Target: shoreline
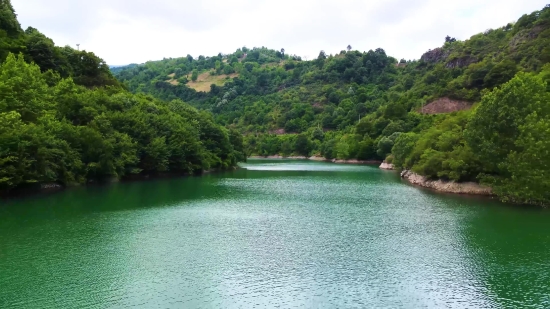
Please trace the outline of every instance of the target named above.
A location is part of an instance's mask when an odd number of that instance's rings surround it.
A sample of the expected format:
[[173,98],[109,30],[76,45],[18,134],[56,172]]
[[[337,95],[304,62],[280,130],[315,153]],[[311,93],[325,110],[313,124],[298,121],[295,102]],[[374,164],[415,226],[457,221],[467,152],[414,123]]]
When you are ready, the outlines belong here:
[[[493,189],[475,182],[467,182],[461,183],[453,181],[445,181],[440,179],[436,180],[431,180],[426,177],[408,170],[404,170],[400,173],[400,177],[405,180],[410,184],[414,186],[433,190],[439,193],[455,194],[462,195],[486,196],[490,197],[494,196]],[[393,164],[384,163],[380,165],[379,169],[390,171],[397,171]]]
[[[203,176],[208,174],[225,171],[221,169],[214,169],[195,174],[166,173],[157,175],[132,175],[124,177],[120,179],[116,178],[106,179],[103,181],[91,181],[87,183],[78,185],[65,185],[53,182],[47,183],[42,183],[29,187],[16,189],[6,194],[0,195],[0,200],[16,199],[42,195],[53,194],[77,187],[89,186],[106,185],[122,182],[131,182],[170,178]],[[491,188],[474,182],[470,182],[458,183],[453,181],[435,180],[431,180],[426,177],[408,170],[405,170],[400,173],[401,178],[405,180],[412,185],[433,190],[442,193],[447,193],[463,195],[495,196]],[[287,157],[279,156],[252,156],[248,159],[275,159],[308,160],[338,164],[369,165],[380,164],[379,169],[390,171],[397,171],[392,164],[385,163],[381,161],[371,160],[339,160],[335,159],[329,160],[323,157],[315,156],[310,157],[300,156],[291,156]],[[234,167],[226,170],[233,170],[239,167]]]
[[492,188],[473,182],[468,182],[460,183],[453,181],[431,180],[426,177],[413,172],[409,170],[405,170],[399,175],[404,179],[411,184],[415,186],[431,189],[443,193],[449,193],[461,195],[493,196],[494,194]]
[[0,201],[5,200],[17,199],[43,195],[48,195],[63,192],[74,188],[103,186],[108,186],[117,183],[123,183],[140,182],[152,180],[191,177],[199,177],[214,173],[235,170],[239,167],[237,166],[226,169],[212,169],[203,171],[200,173],[192,174],[186,173],[174,173],[146,174],[128,175],[121,178],[112,177],[100,181],[96,180],[91,180],[82,184],[72,184],[66,185],[56,182],[40,183],[25,187],[16,188],[6,193],[0,194]]
[[359,160],[353,159],[351,160],[327,159],[323,157],[315,156],[310,157],[300,156],[288,156],[286,157],[277,155],[275,156],[251,156],[247,158],[252,159],[278,159],[301,160],[308,160],[320,162],[325,162],[339,164],[344,164],[367,165],[377,165],[382,163],[382,161],[376,160]]

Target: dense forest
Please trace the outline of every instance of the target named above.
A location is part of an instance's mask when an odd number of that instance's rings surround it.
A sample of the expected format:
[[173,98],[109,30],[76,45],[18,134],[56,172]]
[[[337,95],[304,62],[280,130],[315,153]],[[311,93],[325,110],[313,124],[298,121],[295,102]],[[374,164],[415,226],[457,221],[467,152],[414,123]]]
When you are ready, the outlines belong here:
[[287,55],[284,49],[242,48],[231,54],[219,54],[213,57],[193,56],[136,64],[112,70],[116,76],[131,92],[148,94],[166,100],[180,99],[200,109],[212,112],[219,123],[243,133],[246,153],[250,155],[316,155],[331,159],[386,160],[400,169],[409,169],[432,178],[460,181],[477,181],[490,185],[503,200],[521,203],[550,205],[550,180],[544,175],[550,175],[550,64],[550,6],[523,16],[517,22],[483,32],[463,41],[447,36],[442,46],[428,51],[417,60],[394,59],[381,48],[360,53],[349,46],[335,56],[321,51],[316,59],[305,61],[296,55]]
[[9,0],[0,0],[0,194],[5,194],[15,189],[35,186],[44,183],[58,183],[64,185],[72,185],[95,181],[118,179],[134,175],[150,175],[171,173],[182,174],[199,173],[205,170],[230,168],[236,165],[237,161],[245,160],[242,135],[234,129],[228,129],[216,123],[211,113],[199,110],[179,100],[162,101],[149,95],[129,93],[113,76],[105,62],[91,52],[81,51],[68,47],[56,47],[52,40],[33,28],[22,30]]

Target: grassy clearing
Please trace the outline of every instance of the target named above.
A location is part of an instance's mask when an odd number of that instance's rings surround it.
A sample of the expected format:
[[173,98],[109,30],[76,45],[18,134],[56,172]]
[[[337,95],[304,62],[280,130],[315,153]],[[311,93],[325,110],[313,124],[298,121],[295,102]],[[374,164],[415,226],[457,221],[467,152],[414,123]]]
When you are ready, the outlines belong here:
[[[200,92],[210,92],[210,87],[212,83],[218,86],[223,86],[227,81],[231,79],[240,76],[236,73],[228,75],[223,74],[221,75],[210,75],[210,72],[206,72],[199,75],[196,82],[189,81],[187,85],[188,86]],[[191,79],[191,76],[188,76],[188,79]],[[229,77],[229,79],[225,78]]]
[[277,63],[270,63],[264,64],[260,67],[265,68],[266,68],[270,67],[268,68],[279,67],[283,67],[285,65],[286,61],[281,61]]

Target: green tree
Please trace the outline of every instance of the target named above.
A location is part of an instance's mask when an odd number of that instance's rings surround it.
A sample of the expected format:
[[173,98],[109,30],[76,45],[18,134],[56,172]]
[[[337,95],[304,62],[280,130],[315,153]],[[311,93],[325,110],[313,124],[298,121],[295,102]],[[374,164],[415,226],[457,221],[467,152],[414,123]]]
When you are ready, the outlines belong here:
[[309,156],[309,154],[311,150],[311,143],[310,141],[305,134],[300,134],[296,136],[296,139],[294,145],[294,149],[297,154],[304,156]]
[[358,146],[359,146],[357,157],[360,160],[369,160],[376,159],[376,154],[377,148],[373,139],[368,136],[364,136],[366,137],[360,142]]
[[537,76],[532,74],[520,73],[502,87],[484,96],[481,104],[472,118],[466,134],[469,143],[473,149],[479,153],[484,165],[490,174],[485,176],[484,180],[493,185],[497,194],[506,200],[536,204],[546,205],[550,204],[550,183],[544,175],[550,171],[549,134],[550,104],[550,95],[547,91],[547,86],[542,78],[543,74]]
[[27,64],[21,54],[17,57],[11,53],[0,67],[0,112],[17,111],[21,116],[22,121],[27,122],[34,122],[48,110],[53,109],[52,97],[45,80],[42,75],[38,66],[33,64]]
[[20,34],[22,31],[21,27],[16,17],[16,15],[10,0],[0,0],[0,30],[5,30],[10,37],[14,37]]
[[377,148],[377,152],[378,156],[382,159],[384,159],[389,155],[390,155],[395,142],[402,133],[401,132],[397,132],[388,137],[383,137],[379,140]]
[[524,125],[520,126],[521,133],[516,142],[517,148],[522,148],[522,152],[511,152],[508,156],[504,164],[511,176],[501,181],[496,188],[497,192],[506,200],[510,200],[516,202],[535,204],[546,206],[550,206],[550,181],[548,177],[550,170],[550,111],[548,111],[548,103],[544,109],[538,109],[528,116]]
[[546,89],[546,84],[538,77],[531,74],[520,73],[501,87],[485,95],[479,106],[475,111],[470,122],[467,127],[466,137],[470,146],[474,152],[478,153],[487,171],[494,173],[505,174],[506,170],[500,166],[511,152],[521,152],[521,148],[515,143],[520,133],[520,126],[524,125],[526,118],[532,111],[530,105],[534,102],[550,102]]
[[506,59],[499,63],[490,70],[484,79],[484,83],[485,87],[490,88],[500,85],[508,81],[515,76],[518,70],[516,63],[510,60]]
[[53,41],[42,34],[37,30],[33,28],[29,27],[25,32],[28,36],[27,43],[27,52],[35,63],[40,66],[40,67],[43,72],[49,70],[63,71],[63,68],[59,67],[60,62],[63,61],[59,57],[56,52],[55,46]]
[[194,82],[196,82],[198,78],[198,74],[199,75],[197,70],[194,70],[192,73],[191,80]]
[[413,150],[419,137],[416,133],[411,132],[409,133],[401,134],[396,140],[391,152],[394,157],[393,163],[395,167],[400,168],[411,168],[412,166],[409,157]]

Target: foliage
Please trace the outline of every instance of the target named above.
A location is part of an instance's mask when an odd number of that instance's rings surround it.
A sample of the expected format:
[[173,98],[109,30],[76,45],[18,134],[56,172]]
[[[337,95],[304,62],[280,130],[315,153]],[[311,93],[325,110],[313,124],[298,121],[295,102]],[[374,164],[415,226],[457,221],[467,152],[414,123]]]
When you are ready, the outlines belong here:
[[210,114],[196,110],[180,101],[166,103],[148,96],[131,94],[113,87],[90,89],[75,84],[71,78],[63,79],[51,87],[47,82],[47,74],[43,73],[37,65],[27,63],[22,55],[16,57],[11,53],[0,67],[0,170],[0,192],[6,192],[12,189],[33,183],[58,182],[69,185],[139,173],[154,174],[167,172],[180,173],[193,173],[212,168],[224,169],[235,165],[237,161],[244,159],[242,139],[234,130],[230,132],[216,124]]
[[549,189],[550,183],[544,175],[550,173],[549,131],[550,125],[550,94],[547,90],[547,84],[542,78],[546,72],[539,75],[520,73],[510,81],[492,92],[485,95],[470,121],[466,135],[469,143],[474,150],[478,152],[484,166],[483,180],[491,184],[500,195],[507,199],[518,202],[546,204],[550,201]]

